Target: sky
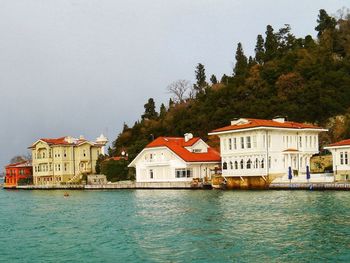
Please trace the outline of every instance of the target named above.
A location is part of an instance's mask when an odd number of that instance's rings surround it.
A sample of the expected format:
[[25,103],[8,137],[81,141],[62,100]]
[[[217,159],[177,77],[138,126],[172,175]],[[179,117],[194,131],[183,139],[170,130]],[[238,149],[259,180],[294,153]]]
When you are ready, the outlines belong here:
[[213,73],[220,79],[223,74],[231,75],[237,42],[242,42],[246,55],[253,55],[257,35],[265,33],[266,25],[270,24],[276,30],[287,24],[291,25],[293,34],[300,37],[310,34],[316,36],[315,27],[319,9],[324,9],[331,15],[343,7],[350,7],[350,0],[305,0],[301,1],[273,0],[190,0],[127,0],[0,0],[0,167],[6,165],[13,156],[28,153],[27,147],[40,138],[84,135],[87,139],[94,140],[103,132],[112,142],[121,131],[124,122],[131,126],[139,119],[144,110],[143,106],[150,97],[154,98],[158,108],[162,102],[167,103],[171,95],[165,90],[169,84],[179,79],[184,79],[194,82],[194,70],[198,63],[205,64],[207,78]]

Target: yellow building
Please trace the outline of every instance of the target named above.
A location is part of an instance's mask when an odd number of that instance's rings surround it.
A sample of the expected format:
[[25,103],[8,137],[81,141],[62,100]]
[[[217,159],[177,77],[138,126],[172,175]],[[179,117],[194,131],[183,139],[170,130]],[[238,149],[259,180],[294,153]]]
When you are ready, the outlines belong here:
[[94,174],[97,159],[100,154],[104,154],[104,147],[108,141],[107,138],[102,135],[95,140],[95,142],[89,141],[85,139],[81,136],[77,139],[69,136],[57,138],[41,138],[29,147],[32,151],[33,179],[34,185],[48,185],[79,182],[83,175]]

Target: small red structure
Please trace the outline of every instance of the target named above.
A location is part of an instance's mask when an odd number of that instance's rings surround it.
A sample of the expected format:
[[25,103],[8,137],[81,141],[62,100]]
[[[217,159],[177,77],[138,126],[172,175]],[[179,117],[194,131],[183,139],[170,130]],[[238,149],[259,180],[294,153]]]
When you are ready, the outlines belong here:
[[6,171],[4,186],[8,188],[15,187],[18,185],[18,181],[21,179],[26,179],[31,177],[33,173],[32,172],[32,165],[30,161],[24,161],[16,163],[10,164],[5,167]]

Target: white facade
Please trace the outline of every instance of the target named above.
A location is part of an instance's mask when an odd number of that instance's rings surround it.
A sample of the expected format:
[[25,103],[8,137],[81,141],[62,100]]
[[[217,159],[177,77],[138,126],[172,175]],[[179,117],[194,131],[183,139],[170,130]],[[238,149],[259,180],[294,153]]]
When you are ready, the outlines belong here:
[[[273,174],[286,174],[290,166],[296,176],[296,174],[306,173],[306,166],[309,166],[311,156],[319,152],[318,134],[325,129],[306,128],[304,129],[299,129],[276,127],[249,127],[247,119],[241,119],[232,123],[234,125],[246,125],[247,128],[213,132],[208,135],[218,135],[220,138],[220,143],[222,162],[222,173],[224,177],[247,176],[265,176]],[[283,119],[277,119],[269,122],[275,121],[278,127],[280,123],[284,123]]]
[[338,181],[346,180],[350,180],[350,162],[349,157],[350,159],[350,145],[340,145],[338,146],[333,146],[325,147],[325,149],[328,149],[332,154],[333,170],[335,178]]
[[[218,167],[220,163],[219,160],[207,162],[207,161],[199,162],[201,161],[191,162],[185,161],[180,155],[166,146],[161,146],[157,147],[146,148],[130,163],[129,167],[136,167],[136,182],[173,182],[192,181],[193,178],[204,178],[213,174],[213,170]],[[191,154],[199,154],[208,152],[208,145],[201,140],[200,140],[192,146],[183,147],[183,149]]]

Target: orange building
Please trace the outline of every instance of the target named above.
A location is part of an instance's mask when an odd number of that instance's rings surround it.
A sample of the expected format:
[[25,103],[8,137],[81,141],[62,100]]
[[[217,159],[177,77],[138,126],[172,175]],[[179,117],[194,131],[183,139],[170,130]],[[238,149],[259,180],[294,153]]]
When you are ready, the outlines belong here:
[[28,179],[32,177],[32,165],[30,161],[24,161],[16,163],[10,164],[5,167],[6,171],[4,186],[8,188],[15,187],[18,185],[18,181],[21,179]]

